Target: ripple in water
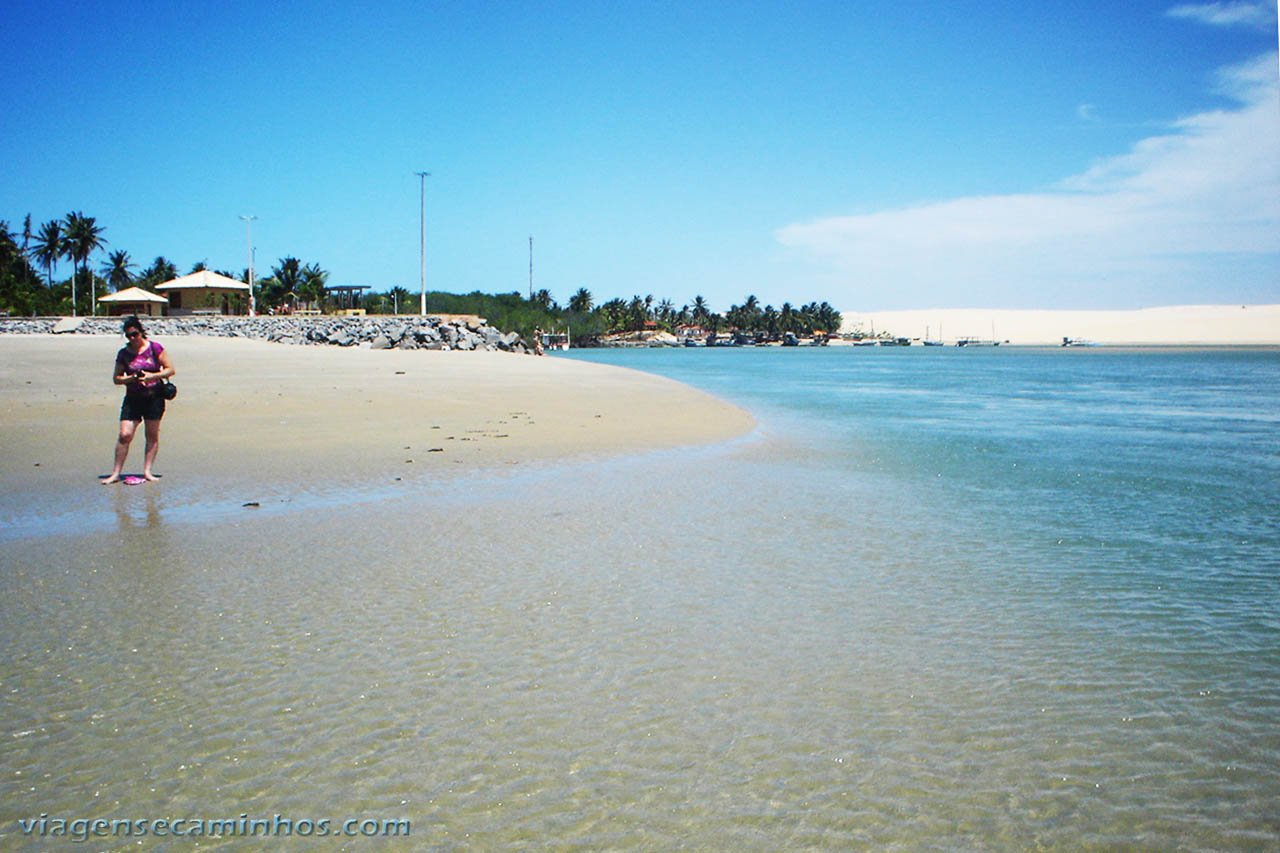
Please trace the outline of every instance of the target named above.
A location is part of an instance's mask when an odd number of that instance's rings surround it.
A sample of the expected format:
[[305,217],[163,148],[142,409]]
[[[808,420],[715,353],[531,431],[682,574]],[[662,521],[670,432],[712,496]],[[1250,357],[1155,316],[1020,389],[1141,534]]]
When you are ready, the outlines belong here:
[[[1280,844],[1277,623],[1275,443],[1266,421],[1233,416],[1235,397],[1277,412],[1273,354],[1262,362],[1139,354],[1084,360],[1020,352],[835,360],[820,352],[789,363],[766,351],[706,380],[683,352],[656,366],[749,405],[765,418],[760,435],[734,445],[484,479],[463,493],[423,487],[390,497],[234,518],[145,521],[93,536],[59,535],[7,543],[3,552],[4,844],[20,846],[15,820],[36,815],[410,817],[416,844],[452,849],[558,845],[594,848],[1262,848]],[[1193,404],[1209,427],[1189,427],[1178,387],[1150,393],[1128,426],[1115,389],[1178,377],[1214,391]]]

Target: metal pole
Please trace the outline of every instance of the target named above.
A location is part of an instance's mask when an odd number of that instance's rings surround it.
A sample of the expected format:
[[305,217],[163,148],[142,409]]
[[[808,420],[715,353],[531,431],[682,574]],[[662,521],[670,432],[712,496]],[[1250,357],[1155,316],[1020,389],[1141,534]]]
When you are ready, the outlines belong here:
[[421,226],[420,241],[420,274],[421,288],[420,315],[426,317],[426,277],[425,254],[425,179],[432,173],[421,171],[416,173],[420,178],[420,222]]
[[246,222],[246,245],[248,260],[247,284],[249,285],[249,295],[248,312],[249,316],[256,316],[256,303],[254,291],[254,255],[251,237],[251,222],[259,217],[255,215],[241,215],[240,218]]
[[533,236],[530,234],[529,241],[529,301],[532,302],[533,298]]

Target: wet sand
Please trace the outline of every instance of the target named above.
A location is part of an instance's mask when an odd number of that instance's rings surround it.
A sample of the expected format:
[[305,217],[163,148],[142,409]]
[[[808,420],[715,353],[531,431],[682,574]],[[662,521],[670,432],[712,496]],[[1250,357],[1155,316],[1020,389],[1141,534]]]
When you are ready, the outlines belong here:
[[[679,383],[639,372],[556,358],[480,352],[411,352],[291,346],[238,339],[186,337],[156,338],[170,350],[180,394],[164,418],[156,472],[175,480],[242,484],[247,495],[261,485],[354,484],[426,476],[436,478],[471,471],[576,457],[605,457],[636,451],[716,442],[751,430],[754,421],[747,412]],[[21,336],[0,337],[0,432],[6,448],[0,471],[12,494],[31,489],[72,494],[83,488],[99,488],[96,477],[109,472],[122,391],[109,380],[120,338],[100,336]],[[140,431],[124,471],[141,471],[143,444]]]

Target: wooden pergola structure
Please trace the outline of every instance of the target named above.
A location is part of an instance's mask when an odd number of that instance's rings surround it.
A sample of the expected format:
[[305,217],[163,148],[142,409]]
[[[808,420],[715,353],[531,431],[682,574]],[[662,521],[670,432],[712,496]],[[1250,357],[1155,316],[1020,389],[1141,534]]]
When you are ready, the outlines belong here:
[[363,296],[363,291],[370,289],[370,286],[356,285],[337,285],[325,287],[325,294],[333,297],[335,311],[342,313],[363,313],[360,303]]

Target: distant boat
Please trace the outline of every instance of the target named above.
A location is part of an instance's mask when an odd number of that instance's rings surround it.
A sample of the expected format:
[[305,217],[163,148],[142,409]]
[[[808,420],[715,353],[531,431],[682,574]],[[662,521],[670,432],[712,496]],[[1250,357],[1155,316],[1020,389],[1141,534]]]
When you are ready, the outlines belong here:
[[956,347],[999,347],[1001,342],[996,337],[994,327],[994,323],[992,323],[992,334],[991,338],[986,340],[973,337],[964,337],[957,339]]
[[884,338],[879,340],[879,346],[910,346],[910,339],[903,337],[897,337],[895,338]]
[[1097,343],[1083,339],[1075,339],[1064,336],[1062,340],[1062,347],[1088,347],[1097,346]]
[[799,338],[792,332],[789,331],[784,333],[782,341],[782,346],[787,347],[799,346]]
[[921,343],[925,346],[931,346],[938,347],[945,346],[941,338],[941,325],[940,328],[940,339],[935,340],[930,337],[930,330],[928,326],[926,326],[926,334]]

